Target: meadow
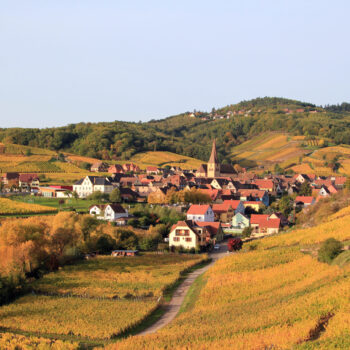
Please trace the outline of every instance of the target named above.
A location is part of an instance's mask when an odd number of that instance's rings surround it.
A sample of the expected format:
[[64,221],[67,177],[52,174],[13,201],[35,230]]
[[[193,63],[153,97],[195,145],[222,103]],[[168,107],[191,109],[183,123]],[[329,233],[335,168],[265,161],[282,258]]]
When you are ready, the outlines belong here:
[[46,275],[32,284],[33,294],[23,296],[10,304],[0,307],[0,327],[11,333],[22,331],[30,332],[33,336],[58,335],[68,335],[98,340],[109,339],[129,330],[139,324],[158,307],[159,298],[178,280],[183,272],[202,261],[207,256],[199,255],[165,255],[149,253],[140,256],[124,258],[116,258],[108,256],[103,256],[64,267],[58,271]]
[[61,198],[55,198],[27,196],[14,196],[10,198],[14,202],[19,204],[20,203],[31,205],[37,205],[63,210],[70,210],[74,209],[78,212],[88,212],[89,207],[96,204],[96,200],[80,199],[81,198],[76,199],[72,198],[63,199],[64,203],[60,203]]

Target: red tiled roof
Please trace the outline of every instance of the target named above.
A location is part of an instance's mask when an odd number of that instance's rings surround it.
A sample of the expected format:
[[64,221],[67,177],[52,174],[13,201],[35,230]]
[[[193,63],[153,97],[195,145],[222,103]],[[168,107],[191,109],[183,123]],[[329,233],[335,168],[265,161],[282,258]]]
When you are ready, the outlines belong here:
[[270,215],[264,214],[252,214],[251,216],[250,223],[259,225],[260,228],[279,228],[280,226],[280,219],[278,218],[270,218]]
[[342,176],[340,177],[335,177],[335,182],[334,180],[335,185],[341,185],[345,184],[345,183],[347,179],[347,178]]
[[205,214],[210,207],[209,205],[191,205],[191,206],[187,212],[187,214],[194,215],[205,215]]
[[203,222],[195,221],[195,224],[198,226],[202,227],[206,227],[212,235],[216,235],[220,227],[220,222]]
[[272,180],[257,179],[252,182],[255,183],[259,188],[268,189],[273,189],[274,185]]
[[224,213],[228,211],[230,207],[231,209],[232,207],[233,206],[229,203],[224,203],[226,202],[219,204],[213,204],[213,208],[212,208],[215,213]]
[[295,198],[295,202],[301,202],[305,204],[311,204],[313,202],[314,198],[315,197],[309,196],[298,196]]
[[237,209],[237,208],[241,202],[240,200],[224,200],[223,204],[224,203],[225,204],[229,204],[231,205],[233,209]]
[[262,198],[265,194],[266,192],[264,190],[250,189],[241,189],[243,190],[239,190],[240,195],[244,197],[253,196],[253,197]]
[[19,179],[22,182],[29,182],[33,180],[33,179],[37,179],[38,177],[38,175],[36,174],[20,174]]

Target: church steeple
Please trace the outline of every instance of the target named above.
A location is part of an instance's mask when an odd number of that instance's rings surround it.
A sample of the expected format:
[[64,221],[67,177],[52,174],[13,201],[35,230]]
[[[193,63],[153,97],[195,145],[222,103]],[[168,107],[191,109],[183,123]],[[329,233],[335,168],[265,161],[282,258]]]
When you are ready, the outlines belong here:
[[215,139],[214,139],[212,147],[211,155],[209,159],[208,163],[218,164],[219,163],[217,155],[216,144],[216,143]]
[[218,160],[216,147],[216,143],[215,139],[214,139],[212,147],[212,151],[207,166],[207,176],[211,178],[220,177],[220,165]]

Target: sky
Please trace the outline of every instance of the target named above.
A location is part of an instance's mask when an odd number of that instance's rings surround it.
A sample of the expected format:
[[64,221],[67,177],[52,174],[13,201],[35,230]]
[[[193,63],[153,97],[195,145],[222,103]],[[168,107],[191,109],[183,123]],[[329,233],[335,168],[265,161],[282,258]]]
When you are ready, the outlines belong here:
[[257,97],[274,96],[296,99],[320,105],[350,102],[350,67],[349,63],[350,1],[346,0],[210,0],[143,1],[97,0],[0,0],[0,127],[32,127],[39,128],[68,125],[72,123],[122,120],[135,122],[161,118],[196,109],[205,111]]

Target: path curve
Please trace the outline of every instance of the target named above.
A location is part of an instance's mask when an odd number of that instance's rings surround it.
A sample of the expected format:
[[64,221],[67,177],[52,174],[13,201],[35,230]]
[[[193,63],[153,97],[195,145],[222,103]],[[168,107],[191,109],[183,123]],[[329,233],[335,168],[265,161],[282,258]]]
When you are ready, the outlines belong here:
[[175,291],[169,303],[166,307],[166,311],[165,312],[158,321],[138,334],[136,335],[145,335],[154,333],[160,329],[167,325],[175,318],[178,313],[186,295],[190,287],[196,279],[198,277],[205,272],[212,266],[214,265],[217,260],[227,255],[227,247],[225,243],[221,243],[221,247],[219,252],[208,254],[212,260],[209,264],[205,266],[190,273],[177,289]]

